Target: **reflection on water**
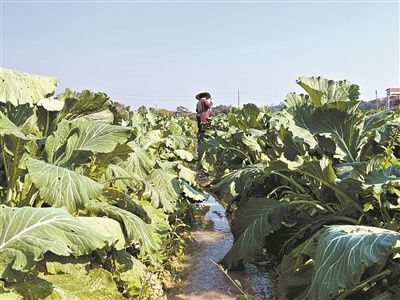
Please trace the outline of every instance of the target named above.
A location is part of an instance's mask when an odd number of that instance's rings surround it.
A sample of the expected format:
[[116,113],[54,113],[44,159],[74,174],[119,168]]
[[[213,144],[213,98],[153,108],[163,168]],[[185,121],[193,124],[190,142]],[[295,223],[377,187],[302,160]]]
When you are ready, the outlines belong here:
[[[169,296],[170,300],[195,300],[199,299],[220,300],[225,299],[227,300],[236,299],[240,293],[225,274],[219,271],[213,261],[218,263],[230,249],[233,243],[233,237],[230,231],[229,223],[225,215],[224,208],[210,196],[210,198],[199,206],[196,214],[197,224],[193,225],[191,229],[191,233],[194,241],[188,242],[187,256],[184,262],[184,276],[181,283],[176,286]],[[253,296],[253,299],[261,300],[268,299],[267,275],[265,271],[255,265],[249,264],[245,264],[245,270],[241,271],[233,271],[228,273],[233,280],[239,280],[244,290]]]

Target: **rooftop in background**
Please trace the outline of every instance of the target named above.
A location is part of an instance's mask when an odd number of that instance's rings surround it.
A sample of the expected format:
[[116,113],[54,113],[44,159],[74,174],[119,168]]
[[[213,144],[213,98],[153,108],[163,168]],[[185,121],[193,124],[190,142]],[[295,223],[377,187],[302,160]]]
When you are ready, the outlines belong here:
[[386,91],[388,93],[400,93],[400,88],[387,88]]

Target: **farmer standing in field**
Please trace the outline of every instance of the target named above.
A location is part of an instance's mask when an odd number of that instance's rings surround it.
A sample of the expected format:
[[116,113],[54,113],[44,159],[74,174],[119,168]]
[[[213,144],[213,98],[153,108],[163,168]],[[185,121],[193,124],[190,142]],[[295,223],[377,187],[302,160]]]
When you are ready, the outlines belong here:
[[202,92],[198,94],[194,97],[198,100],[196,107],[196,115],[198,130],[197,136],[199,144],[204,138],[205,128],[205,126],[208,121],[209,116],[210,118],[210,109],[213,105],[212,98],[209,92]]

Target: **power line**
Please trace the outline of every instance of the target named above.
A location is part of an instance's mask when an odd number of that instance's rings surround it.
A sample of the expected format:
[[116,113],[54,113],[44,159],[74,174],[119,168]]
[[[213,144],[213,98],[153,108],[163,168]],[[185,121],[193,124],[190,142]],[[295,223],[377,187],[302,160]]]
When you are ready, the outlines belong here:
[[[164,96],[156,95],[140,95],[132,94],[120,93],[109,91],[108,90],[107,94],[119,95],[132,97],[151,98],[191,98],[195,96],[191,95],[189,96],[185,95],[186,96],[180,95],[162,95]],[[213,94],[214,98],[215,96],[224,95],[230,95],[235,96],[235,92],[229,92],[231,93],[227,93]],[[229,96],[225,96],[223,97],[217,97],[220,98],[226,98]]]
[[[194,95],[187,96],[183,95],[149,95],[112,92],[106,92],[110,99],[114,101],[118,101],[124,103],[129,103],[134,105],[147,104],[151,103],[157,105],[157,103],[162,106],[164,102],[164,104],[171,103],[175,103],[179,106],[188,104],[188,101],[193,100],[195,101]],[[235,105],[236,101],[239,106],[239,101],[243,103],[257,103],[266,104],[266,102],[270,102],[271,98],[279,98],[283,101],[285,97],[282,96],[265,94],[245,92],[240,91],[240,101],[239,98],[238,92],[228,92],[224,93],[212,94],[215,103],[221,102],[221,104],[230,105]],[[251,95],[260,96],[258,97],[252,97]]]
[[261,94],[254,93],[242,92],[241,90],[241,94],[255,95],[258,96],[273,97],[280,97],[281,99],[282,95],[277,95]]
[[[192,98],[195,96],[191,95],[147,95],[135,94],[121,93],[110,91],[109,91],[105,93],[108,94],[119,95],[123,96],[145,98]],[[226,92],[228,93],[223,93],[213,94],[211,95],[215,98],[221,98],[221,99],[233,97],[236,98],[237,96],[237,92]],[[244,92],[240,91],[240,94],[261,96],[270,97],[277,97],[281,98],[285,96],[279,95],[264,94],[256,93]]]

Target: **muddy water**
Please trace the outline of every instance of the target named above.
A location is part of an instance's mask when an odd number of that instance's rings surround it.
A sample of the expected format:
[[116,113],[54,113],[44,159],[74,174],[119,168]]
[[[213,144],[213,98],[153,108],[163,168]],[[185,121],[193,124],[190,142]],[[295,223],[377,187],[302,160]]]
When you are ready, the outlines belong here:
[[261,267],[256,266],[252,264],[245,264],[245,270],[228,272],[229,277],[218,269],[214,262],[219,262],[228,251],[233,243],[233,237],[230,231],[230,227],[223,208],[211,195],[210,198],[199,206],[196,215],[197,223],[191,227],[191,233],[193,240],[188,242],[187,255],[183,267],[184,269],[181,283],[177,285],[169,295],[168,299],[173,300],[199,300],[203,299],[214,300],[230,300],[236,299],[241,293],[229,279],[230,276],[233,280],[239,280],[244,291],[251,295],[253,300],[258,300],[269,299],[268,281],[266,271]]

